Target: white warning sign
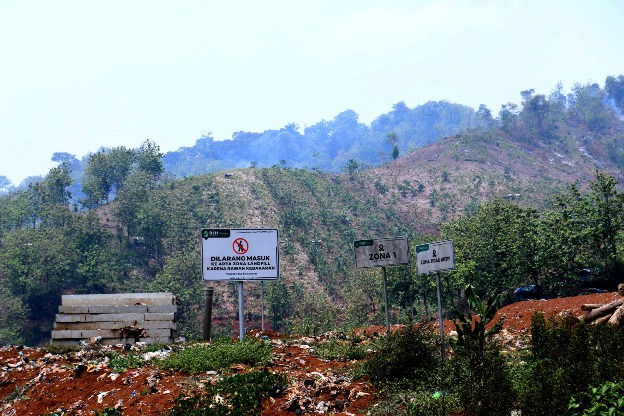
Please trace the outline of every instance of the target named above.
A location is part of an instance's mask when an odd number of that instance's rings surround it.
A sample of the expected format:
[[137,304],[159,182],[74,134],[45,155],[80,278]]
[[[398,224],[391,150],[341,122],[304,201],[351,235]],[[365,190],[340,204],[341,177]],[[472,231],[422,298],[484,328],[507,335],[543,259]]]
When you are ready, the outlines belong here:
[[202,229],[202,258],[203,280],[231,280],[235,281],[254,280],[274,280],[279,278],[278,232],[274,229]]

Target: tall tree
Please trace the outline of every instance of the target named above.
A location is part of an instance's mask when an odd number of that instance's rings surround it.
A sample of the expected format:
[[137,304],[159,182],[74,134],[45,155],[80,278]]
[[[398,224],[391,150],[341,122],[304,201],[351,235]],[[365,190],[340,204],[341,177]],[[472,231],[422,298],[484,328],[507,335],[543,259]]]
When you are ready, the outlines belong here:
[[155,178],[162,174],[164,172],[164,168],[162,160],[164,154],[160,153],[160,148],[154,141],[147,139],[137,151],[136,159],[138,164],[137,168],[139,172],[144,172]]
[[87,197],[81,200],[81,204],[87,208],[93,208],[98,206],[103,202],[108,202],[109,196],[112,186],[111,173],[108,155],[102,150],[89,156],[82,180],[82,191]]

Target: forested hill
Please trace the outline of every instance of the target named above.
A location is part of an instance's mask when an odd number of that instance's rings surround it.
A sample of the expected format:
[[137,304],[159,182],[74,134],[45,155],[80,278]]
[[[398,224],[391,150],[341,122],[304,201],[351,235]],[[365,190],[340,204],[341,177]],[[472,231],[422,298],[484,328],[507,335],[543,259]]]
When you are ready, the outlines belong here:
[[[274,328],[311,334],[340,325],[347,326],[383,323],[380,281],[376,270],[356,270],[353,259],[353,240],[408,235],[411,245],[442,239],[454,240],[458,269],[444,277],[445,308],[457,306],[457,294],[469,281],[480,294],[507,291],[521,284],[540,283],[553,295],[570,294],[582,287],[578,270],[590,270],[591,278],[606,285],[623,275],[624,196],[618,183],[624,164],[624,76],[602,87],[596,85],[577,86],[570,97],[555,90],[547,96],[524,90],[522,107],[506,104],[496,118],[483,105],[463,130],[408,153],[402,146],[416,138],[397,127],[377,136],[377,148],[383,150],[385,163],[370,169],[369,164],[348,155],[339,172],[293,167],[294,156],[262,168],[259,162],[244,167],[184,177],[168,174],[157,144],[148,141],[138,149],[114,148],[88,157],[84,171],[72,170],[71,157],[26,189],[15,189],[0,197],[0,344],[46,342],[62,294],[155,291],[171,291],[180,299],[180,334],[192,338],[200,333],[202,294],[199,234],[200,228],[274,228],[280,230],[280,281],[265,284],[268,323]],[[388,269],[389,298],[393,322],[406,322],[429,314],[436,298],[432,280],[419,276],[414,266]],[[215,284],[215,334],[228,336],[236,325],[235,284]],[[260,285],[247,286],[248,326],[259,325]],[[72,187],[78,171],[85,196],[72,200]],[[267,144],[260,150],[275,152],[276,146]],[[344,154],[327,145],[323,151]]]
[[199,139],[194,146],[167,153],[163,160],[166,171],[181,177],[191,176],[201,173],[252,166],[267,167],[278,164],[289,167],[315,169],[337,172],[343,169],[351,158],[363,166],[376,166],[392,159],[393,148],[403,154],[444,137],[466,130],[475,125],[474,110],[469,107],[444,101],[438,102],[431,101],[411,109],[402,102],[395,104],[392,111],[377,118],[369,126],[360,122],[357,113],[352,110],[342,112],[329,121],[323,120],[300,131],[299,126],[289,124],[278,130],[270,130],[260,133],[239,131],[233,134],[232,140],[216,141],[210,134]]

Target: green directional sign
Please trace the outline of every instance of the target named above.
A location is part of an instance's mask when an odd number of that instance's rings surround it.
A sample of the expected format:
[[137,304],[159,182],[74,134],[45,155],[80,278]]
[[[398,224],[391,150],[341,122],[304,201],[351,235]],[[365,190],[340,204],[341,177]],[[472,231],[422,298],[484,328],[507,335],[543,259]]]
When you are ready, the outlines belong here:
[[421,245],[417,245],[415,248],[416,253],[424,252],[429,250],[429,244],[423,244]]
[[354,246],[356,249],[360,247],[364,247],[373,246],[374,242],[375,241],[371,239],[369,240],[360,240],[354,241]]

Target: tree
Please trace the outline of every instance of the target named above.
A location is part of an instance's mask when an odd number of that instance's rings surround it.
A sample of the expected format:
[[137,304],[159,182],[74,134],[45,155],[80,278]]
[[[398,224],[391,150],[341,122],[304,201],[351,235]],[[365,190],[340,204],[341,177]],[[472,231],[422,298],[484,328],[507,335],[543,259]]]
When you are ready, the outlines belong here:
[[475,115],[476,119],[477,128],[481,129],[486,130],[490,128],[494,125],[494,120],[490,111],[485,104],[480,104],[478,109]]
[[112,187],[111,171],[108,157],[103,150],[89,156],[82,180],[82,190],[86,197],[80,201],[83,206],[87,208],[94,208],[100,205],[103,201],[108,202],[109,195]]
[[518,105],[510,102],[502,105],[499,114],[500,121],[502,130],[509,134],[515,131],[517,127],[518,113]]
[[603,134],[612,126],[612,118],[607,108],[604,104],[605,93],[600,88],[598,84],[593,84],[581,85],[577,83],[573,86],[574,101],[569,111],[569,119],[574,122],[586,125],[591,132]]
[[[151,188],[152,182],[152,178],[147,172],[136,172],[129,176],[123,187],[119,192],[116,199],[116,203],[112,211],[115,218],[125,230],[126,237],[135,236],[138,229],[139,221],[139,213],[143,204],[148,200],[148,194]],[[120,237],[124,232],[120,230]]]
[[164,168],[162,160],[164,154],[160,153],[160,148],[154,141],[147,139],[141,146],[137,153],[136,158],[138,164],[137,168],[139,172],[143,172],[148,174],[152,177],[155,178],[159,176],[164,172]]
[[609,97],[612,101],[614,105],[620,112],[624,110],[624,75],[619,75],[617,78],[613,76],[607,76],[605,83],[605,89]]
[[293,311],[293,306],[292,297],[289,292],[287,286],[281,281],[275,281],[265,285],[266,291],[266,297],[268,304],[268,318],[271,325],[274,330],[280,330],[285,328],[288,319],[291,315]]
[[108,161],[109,181],[113,191],[118,191],[123,185],[123,184],[132,170],[133,164],[135,160],[135,153],[133,149],[130,149],[122,146],[111,149],[107,156]]
[[602,260],[606,276],[610,278],[620,278],[622,273],[622,265],[618,258],[617,240],[624,225],[624,194],[618,192],[616,179],[610,175],[597,171],[595,180],[590,183],[591,194],[590,199],[593,208],[588,214],[590,221],[590,229],[592,237],[592,245],[598,258]]
[[359,172],[359,165],[357,161],[351,158],[345,168],[345,171],[349,174],[351,179],[354,179],[355,175]]
[[456,263],[458,267],[453,273],[457,274],[457,280],[466,284],[472,284],[479,295],[483,295],[492,292],[500,293],[526,282],[527,279],[539,285],[539,266],[535,260],[537,214],[534,209],[520,207],[503,200],[497,199],[491,202],[481,205],[471,217],[463,217],[443,225],[441,231],[443,237],[454,241]]
[[13,186],[11,181],[5,176],[0,175],[0,193],[4,192],[8,192]]
[[43,223],[51,223],[62,226],[68,218],[70,214],[69,209],[69,201],[72,195],[67,189],[72,183],[67,164],[63,164],[58,167],[52,168],[46,176],[43,181],[29,185],[28,192],[31,204],[31,212],[34,214],[33,219],[33,227],[39,218]]

